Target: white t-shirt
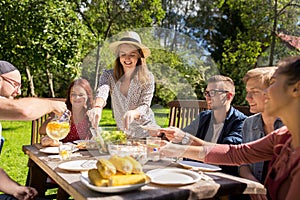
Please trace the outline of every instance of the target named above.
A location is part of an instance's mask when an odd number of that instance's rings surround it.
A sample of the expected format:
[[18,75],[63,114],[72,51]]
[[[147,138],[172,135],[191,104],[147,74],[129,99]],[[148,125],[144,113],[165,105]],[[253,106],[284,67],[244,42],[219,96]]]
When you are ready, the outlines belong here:
[[217,143],[219,137],[224,125],[224,123],[219,123],[217,124],[213,124],[213,134],[212,138],[210,142],[215,143]]

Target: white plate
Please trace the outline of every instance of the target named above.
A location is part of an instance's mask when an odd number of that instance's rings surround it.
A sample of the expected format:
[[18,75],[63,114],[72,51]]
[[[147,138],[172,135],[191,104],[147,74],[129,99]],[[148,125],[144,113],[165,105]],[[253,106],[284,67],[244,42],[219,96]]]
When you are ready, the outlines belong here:
[[203,163],[199,162],[184,160],[180,160],[182,161],[177,161],[177,163],[186,168],[196,170],[207,171],[211,172],[216,171],[220,171],[221,169],[220,167],[213,165]]
[[41,152],[49,154],[59,154],[59,148],[57,147],[47,147],[40,149],[40,153]]
[[116,186],[106,187],[96,186],[90,183],[88,176],[88,174],[83,172],[81,175],[81,182],[90,189],[98,192],[107,193],[114,193],[125,192],[135,190],[140,188],[146,185],[150,182],[150,179],[145,182],[145,183],[130,185],[120,186]]
[[73,143],[78,144],[82,142],[87,142],[85,143],[91,142],[95,142],[92,140],[77,140],[73,141]]
[[58,168],[65,170],[72,171],[86,171],[90,169],[96,168],[96,164],[97,160],[73,160],[75,161],[70,161],[62,163],[58,165]]
[[198,173],[191,171],[183,169],[173,168],[166,168],[164,169],[157,169],[149,171],[146,174],[151,178],[151,182],[154,183],[162,185],[174,185],[174,186],[191,184],[196,182],[200,180],[202,178],[201,177]]
[[[38,151],[45,153],[50,154],[59,154],[59,147],[44,147],[46,148],[42,148]],[[78,148],[74,148],[72,152],[78,151],[79,149]]]

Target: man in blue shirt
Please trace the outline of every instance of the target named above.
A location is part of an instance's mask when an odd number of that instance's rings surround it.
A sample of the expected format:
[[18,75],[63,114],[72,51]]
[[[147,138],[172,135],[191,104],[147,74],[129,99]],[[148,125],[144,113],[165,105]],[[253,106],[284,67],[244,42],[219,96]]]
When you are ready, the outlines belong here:
[[[165,133],[167,138],[174,143],[180,143],[184,145],[200,145],[192,138],[196,137],[210,142],[222,144],[238,144],[242,143],[242,137],[241,133],[243,121],[247,118],[244,114],[230,105],[235,95],[235,88],[233,80],[228,77],[220,75],[216,75],[208,79],[208,83],[204,94],[209,110],[203,111],[199,114],[195,120],[191,122],[191,124],[182,129],[171,127],[160,130]],[[238,168],[230,166],[221,166],[223,172],[233,175],[238,175]]]

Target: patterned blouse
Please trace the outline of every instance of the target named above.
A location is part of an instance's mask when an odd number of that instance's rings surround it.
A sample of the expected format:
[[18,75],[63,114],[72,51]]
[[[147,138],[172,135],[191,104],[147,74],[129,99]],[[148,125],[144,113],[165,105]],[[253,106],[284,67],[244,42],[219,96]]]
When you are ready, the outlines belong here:
[[125,113],[130,110],[138,110],[141,116],[138,120],[134,120],[129,127],[130,135],[135,138],[144,138],[148,136],[148,132],[141,128],[140,125],[155,124],[154,114],[150,107],[153,96],[154,90],[154,77],[152,73],[149,74],[150,81],[143,84],[138,80],[138,76],[137,74],[131,79],[127,97],[122,94],[120,90],[121,82],[119,81],[115,82],[113,75],[113,70],[104,70],[100,78],[98,87],[96,97],[101,97],[106,101],[110,92],[114,117],[116,121],[117,127],[122,130],[124,129],[124,125],[122,119]]
[[87,116],[81,122],[74,124],[76,123],[72,122],[71,123],[70,131],[66,138],[65,137],[62,141],[63,143],[76,141],[77,140],[81,140],[90,139],[92,136],[90,130],[90,123]]

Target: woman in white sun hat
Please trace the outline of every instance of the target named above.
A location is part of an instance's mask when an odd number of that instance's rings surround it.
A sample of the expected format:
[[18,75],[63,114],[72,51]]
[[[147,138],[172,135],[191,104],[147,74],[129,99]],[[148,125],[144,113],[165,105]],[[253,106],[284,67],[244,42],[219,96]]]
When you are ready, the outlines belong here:
[[95,105],[93,109],[88,112],[91,120],[94,127],[97,127],[101,118],[102,108],[105,107],[109,93],[111,94],[112,106],[116,123],[119,129],[124,130],[134,138],[144,138],[148,136],[147,131],[141,128],[141,125],[146,125],[155,124],[154,115],[150,107],[154,91],[154,76],[148,69],[146,63],[146,58],[150,56],[150,49],[141,43],[140,37],[136,32],[130,31],[124,33],[119,41],[112,42],[109,47],[112,52],[116,55],[116,59],[114,63],[114,68],[109,70],[104,70],[100,78],[96,95]]

